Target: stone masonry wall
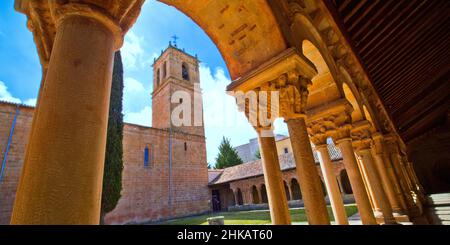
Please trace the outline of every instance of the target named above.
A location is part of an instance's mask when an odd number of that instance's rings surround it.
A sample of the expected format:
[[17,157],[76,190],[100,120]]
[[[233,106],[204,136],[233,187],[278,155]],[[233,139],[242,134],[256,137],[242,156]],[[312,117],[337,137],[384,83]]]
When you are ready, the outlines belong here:
[[[124,164],[122,196],[115,210],[108,214],[104,220],[108,224],[142,223],[206,212],[210,210],[210,192],[207,186],[208,178],[207,174],[205,142],[204,137],[180,133],[174,133],[172,143],[172,171],[169,167],[169,131],[127,124],[124,129]],[[144,167],[144,150],[146,146],[150,149],[149,167]],[[169,171],[172,176],[169,181]]]
[[[26,144],[31,127],[33,112],[33,108],[24,106],[20,106],[18,115],[14,129],[10,146],[4,166],[4,170],[2,178],[0,182],[0,224],[9,224],[15,197],[17,187],[25,154]],[[7,145],[17,105],[8,103],[0,102],[0,136],[1,164],[5,159]]]

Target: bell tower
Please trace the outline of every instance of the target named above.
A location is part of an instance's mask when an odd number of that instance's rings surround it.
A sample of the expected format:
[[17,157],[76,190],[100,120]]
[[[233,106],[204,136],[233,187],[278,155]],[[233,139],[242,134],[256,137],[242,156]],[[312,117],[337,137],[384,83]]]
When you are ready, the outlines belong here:
[[154,62],[153,67],[152,117],[152,127],[163,129],[171,129],[175,131],[204,136],[202,97],[200,88],[199,67],[199,62],[198,58],[188,54],[183,50],[169,43],[169,45]]

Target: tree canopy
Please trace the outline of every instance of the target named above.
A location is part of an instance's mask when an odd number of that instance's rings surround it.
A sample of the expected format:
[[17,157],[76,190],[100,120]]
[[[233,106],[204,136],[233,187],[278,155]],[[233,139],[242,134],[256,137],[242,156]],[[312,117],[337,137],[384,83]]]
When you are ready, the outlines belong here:
[[215,168],[217,169],[221,169],[241,164],[243,163],[242,159],[239,156],[236,150],[231,146],[229,138],[223,137],[223,139],[219,147],[219,152],[217,157],[216,158],[216,163]]

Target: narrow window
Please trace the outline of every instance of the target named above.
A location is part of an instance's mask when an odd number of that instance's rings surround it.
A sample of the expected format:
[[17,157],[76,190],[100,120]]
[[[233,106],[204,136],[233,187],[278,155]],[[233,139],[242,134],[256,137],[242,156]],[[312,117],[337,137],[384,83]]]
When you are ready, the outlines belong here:
[[187,151],[187,144],[188,143],[184,142],[184,150]]
[[181,97],[179,100],[180,105],[182,102],[183,104],[183,99]]
[[157,86],[161,85],[160,84],[160,69],[157,69]]
[[284,148],[284,152],[285,154],[288,153],[288,148]]
[[149,165],[149,149],[146,145],[144,152],[144,167],[148,167]]
[[166,68],[167,64],[165,61],[163,64],[163,74],[162,75],[164,79],[167,75],[167,66]]
[[189,81],[189,74],[188,67],[186,63],[183,63],[182,66],[182,75],[183,79]]

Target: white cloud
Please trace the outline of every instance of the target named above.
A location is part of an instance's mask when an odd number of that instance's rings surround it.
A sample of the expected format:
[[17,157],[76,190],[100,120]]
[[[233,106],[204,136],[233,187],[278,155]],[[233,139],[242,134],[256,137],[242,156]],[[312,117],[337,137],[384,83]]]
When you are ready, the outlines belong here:
[[[129,31],[125,37],[124,43],[121,49],[122,59],[125,69],[133,70],[137,70],[148,67],[153,63],[154,58],[158,57],[158,53],[152,53],[151,55],[147,55],[144,47],[146,43],[144,37],[136,35],[133,31]],[[149,56],[151,58],[145,58]]]
[[15,103],[21,103],[21,100],[18,98],[13,97],[9,91],[8,92],[8,87],[5,85],[3,81],[0,81],[0,100]]
[[126,77],[124,80],[124,93],[130,93],[141,92],[145,90],[145,89],[142,83],[135,79],[130,77]]
[[151,102],[151,93],[150,88],[146,88],[143,83],[134,78],[130,77],[126,77],[124,80],[124,86],[123,105],[125,113],[130,112],[135,112],[139,111],[146,106],[149,106]]
[[150,89],[146,89],[143,84],[139,81],[131,77],[126,77],[124,80],[124,92],[123,101],[124,121],[130,123],[137,124],[145,126],[151,126],[151,117],[152,115],[150,103],[151,102]]
[[32,98],[34,99],[28,99],[23,102],[23,104],[30,106],[34,106],[32,107],[36,106],[37,100],[37,98]]
[[0,81],[0,100],[3,101],[20,104],[23,104],[31,106],[35,106],[36,104],[37,99],[36,98],[30,99],[28,99],[23,102],[22,101],[22,100],[13,96],[8,90],[8,88],[3,81]]
[[152,116],[152,111],[150,106],[145,106],[143,109],[137,112],[133,112],[125,113],[124,121],[128,123],[131,123],[146,126],[151,126]]

